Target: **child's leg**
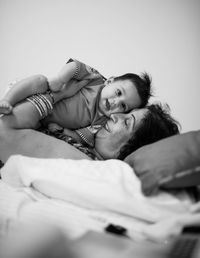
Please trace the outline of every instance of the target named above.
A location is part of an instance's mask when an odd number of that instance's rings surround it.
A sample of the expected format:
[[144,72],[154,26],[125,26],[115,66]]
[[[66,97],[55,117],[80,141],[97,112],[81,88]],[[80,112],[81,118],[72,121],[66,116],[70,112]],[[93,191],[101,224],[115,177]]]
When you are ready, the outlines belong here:
[[12,113],[9,114],[2,117],[1,118],[2,121],[4,125],[4,127],[6,127],[14,129],[34,129],[38,127],[40,119],[41,119],[40,115],[38,111],[34,105],[30,102],[29,101],[25,101],[17,105],[13,108]]
[[38,93],[45,93],[48,89],[48,82],[46,77],[42,75],[35,75],[30,77],[29,77],[18,82],[11,88],[0,102],[0,114],[9,114],[11,111],[13,106],[19,102],[32,95]]
[[47,94],[37,94],[28,98],[24,101],[18,104],[13,108],[13,112],[4,116],[1,117],[1,124],[2,122],[5,128],[20,129],[33,129],[37,128],[40,124],[39,121],[50,114],[51,113],[53,108],[52,101],[51,97]]

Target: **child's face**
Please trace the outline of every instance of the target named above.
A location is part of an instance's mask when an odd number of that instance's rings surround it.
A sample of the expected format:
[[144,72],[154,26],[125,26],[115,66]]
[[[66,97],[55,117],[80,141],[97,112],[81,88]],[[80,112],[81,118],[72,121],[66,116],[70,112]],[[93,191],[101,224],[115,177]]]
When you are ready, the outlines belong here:
[[141,102],[141,101],[136,88],[134,84],[129,80],[120,80],[116,81],[115,82],[113,78],[107,81],[106,80],[105,86],[102,90],[100,97],[99,106],[100,111],[105,115],[109,117],[111,114],[118,113],[126,113],[131,110],[140,106]]

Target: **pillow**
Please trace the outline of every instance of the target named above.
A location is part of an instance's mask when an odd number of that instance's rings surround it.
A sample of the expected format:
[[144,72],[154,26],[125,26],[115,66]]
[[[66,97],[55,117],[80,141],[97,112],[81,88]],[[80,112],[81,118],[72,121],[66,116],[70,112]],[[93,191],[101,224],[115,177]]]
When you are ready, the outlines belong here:
[[144,194],[149,195],[154,193],[158,190],[159,182],[164,178],[177,173],[200,165],[200,130],[196,131],[193,131],[169,137],[161,140],[155,143],[142,147],[125,158],[125,162],[126,162],[133,167],[136,174],[140,179],[142,183],[142,187]]

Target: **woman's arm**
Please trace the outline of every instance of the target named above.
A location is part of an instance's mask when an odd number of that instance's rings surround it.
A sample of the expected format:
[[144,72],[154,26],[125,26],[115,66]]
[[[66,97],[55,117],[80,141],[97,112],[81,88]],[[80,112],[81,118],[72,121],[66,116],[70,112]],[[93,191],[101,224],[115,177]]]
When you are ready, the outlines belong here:
[[0,118],[0,159],[4,164],[10,156],[13,155],[19,154],[31,157],[46,158],[55,158],[78,159],[91,159],[87,155],[73,147],[73,146],[55,138],[33,130],[28,129],[22,130],[11,129],[4,126]]

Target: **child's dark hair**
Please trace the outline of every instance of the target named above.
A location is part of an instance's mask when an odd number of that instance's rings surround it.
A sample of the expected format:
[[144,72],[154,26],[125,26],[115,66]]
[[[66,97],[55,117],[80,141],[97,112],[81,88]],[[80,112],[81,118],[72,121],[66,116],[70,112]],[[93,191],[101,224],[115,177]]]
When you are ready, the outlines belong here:
[[142,75],[140,76],[136,74],[130,73],[128,73],[121,76],[115,77],[114,81],[123,80],[129,80],[134,84],[136,88],[138,93],[141,100],[141,106],[140,104],[139,108],[145,107],[148,102],[149,99],[152,95],[151,90],[152,92],[151,85],[151,81],[152,81],[150,76],[146,73],[142,73]]
[[146,107],[148,111],[147,112],[141,122],[141,123],[138,128],[134,133],[132,137],[125,146],[124,145],[120,151],[119,159],[124,159],[125,157],[139,148],[145,145],[150,144],[162,139],[179,133],[180,124],[170,115],[170,110],[168,105],[164,106],[164,107],[160,104],[152,104]]

